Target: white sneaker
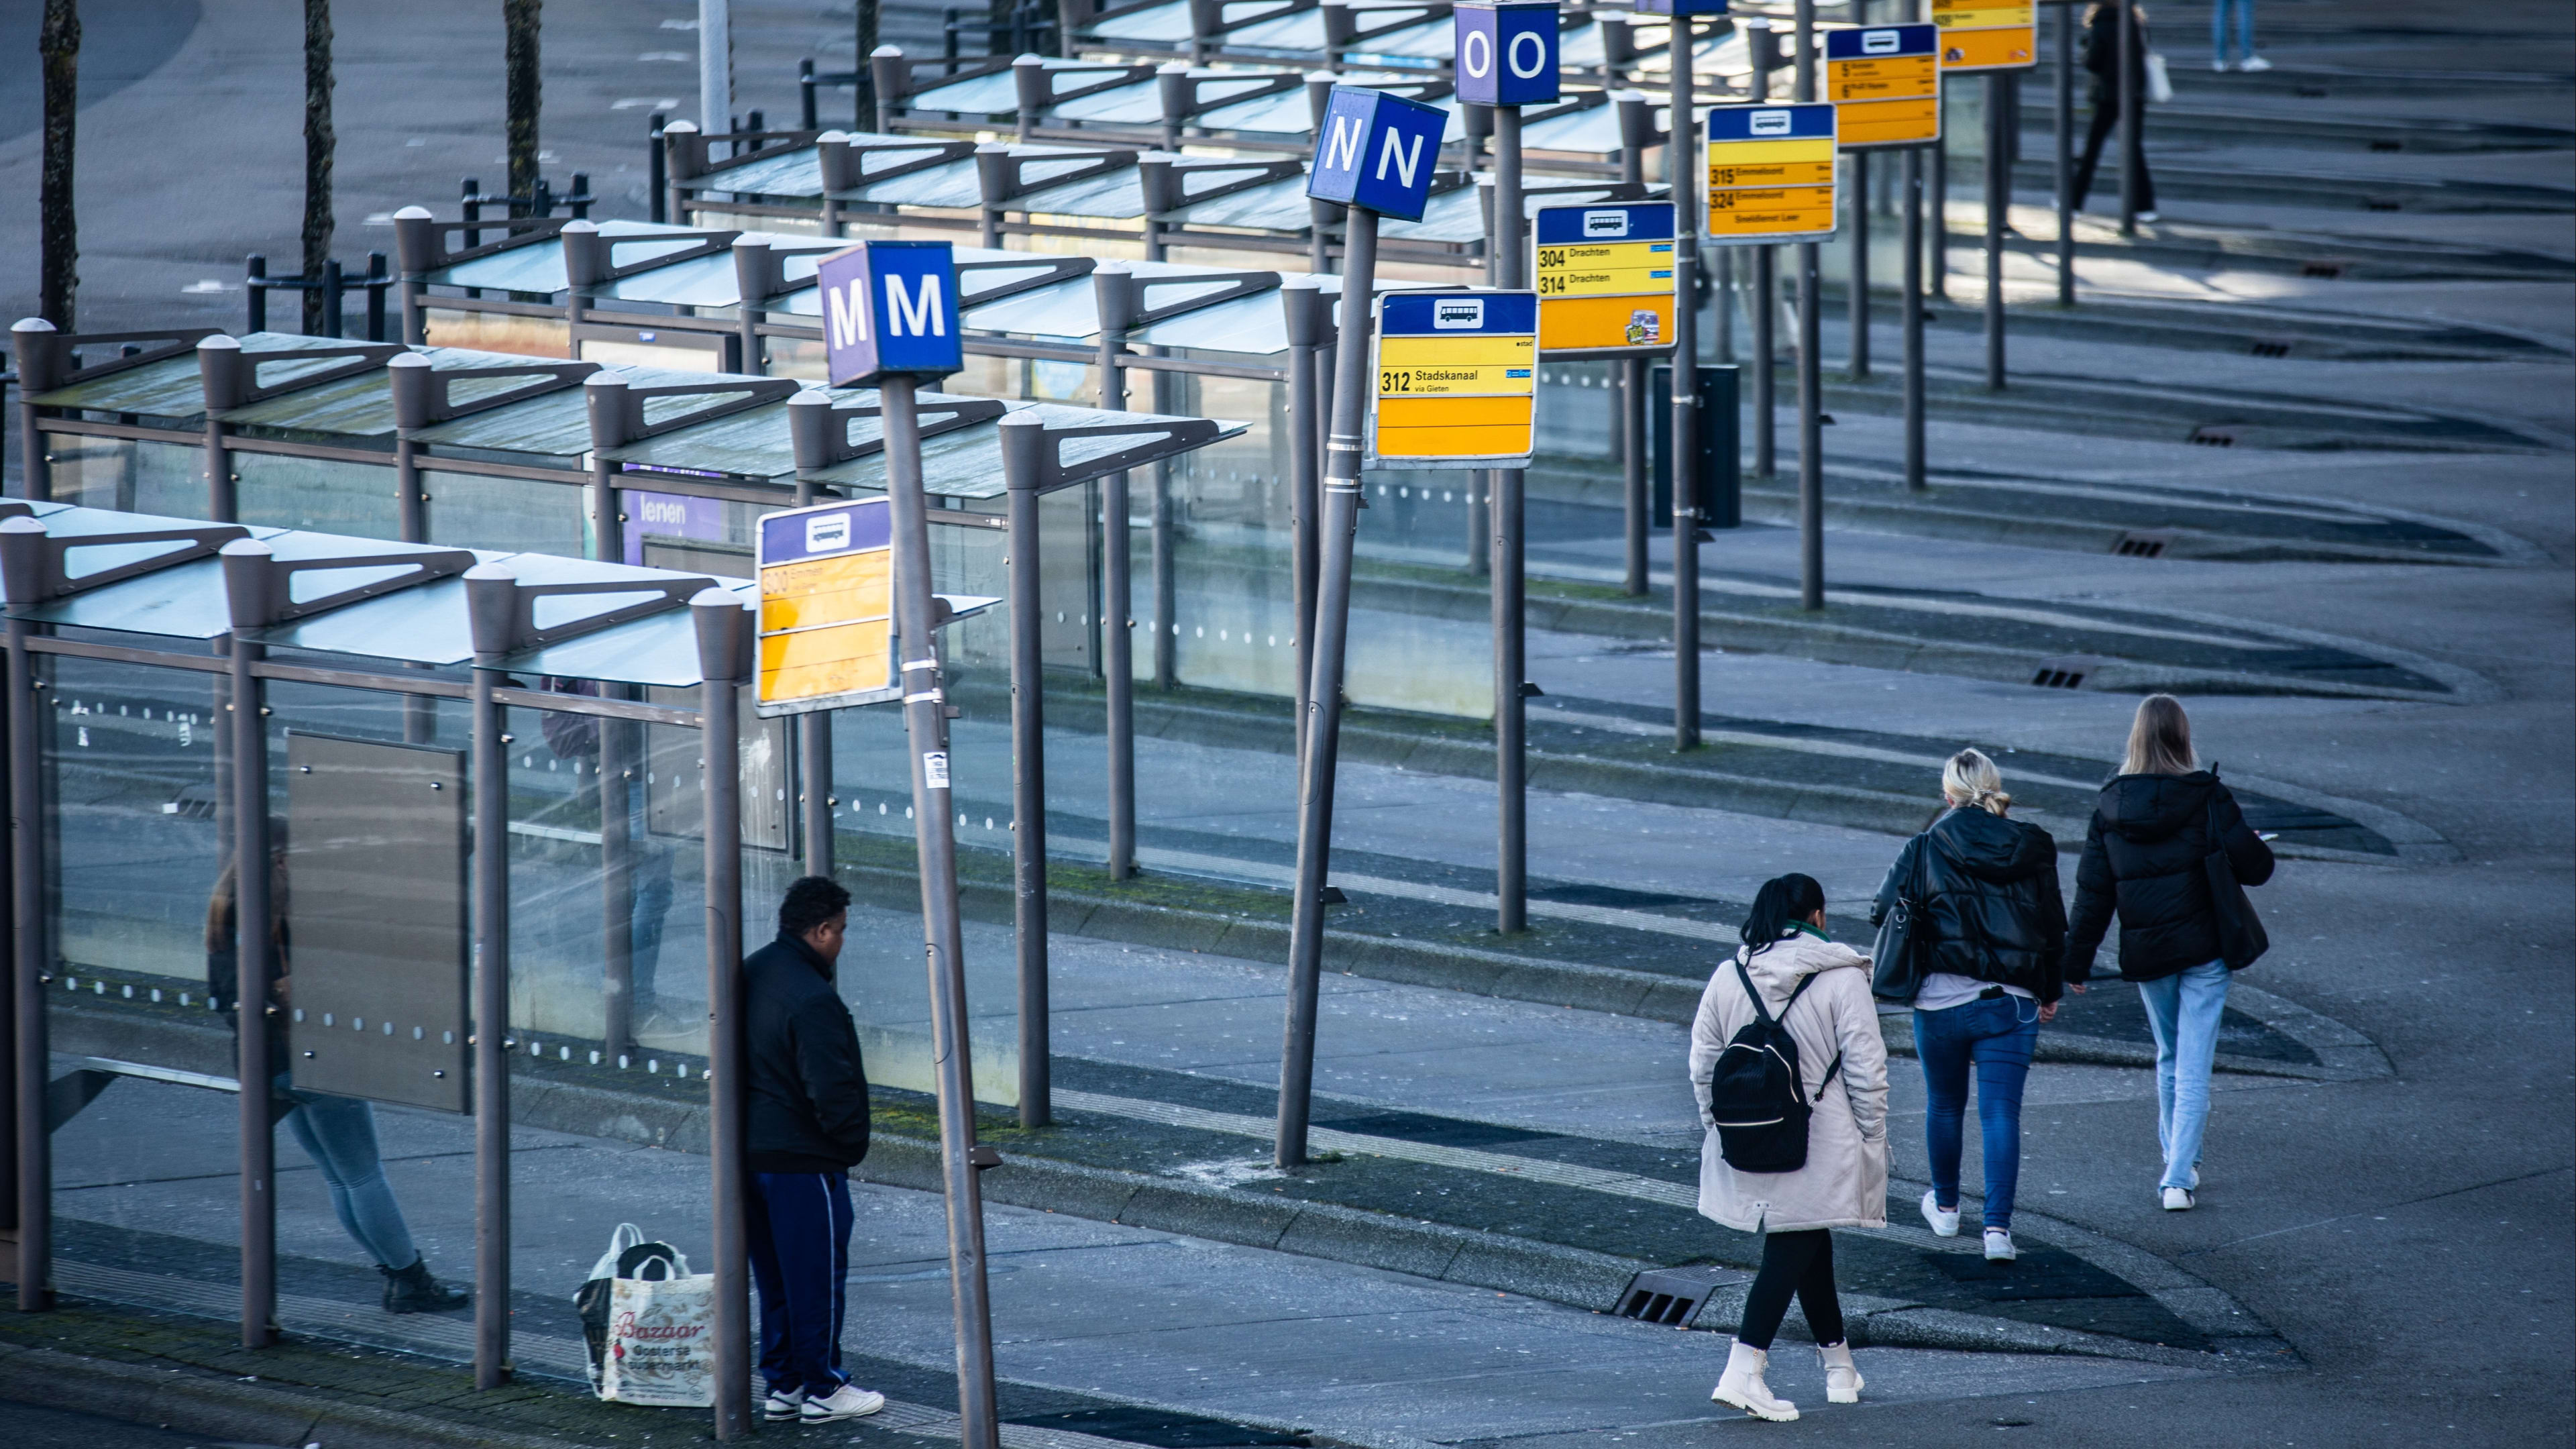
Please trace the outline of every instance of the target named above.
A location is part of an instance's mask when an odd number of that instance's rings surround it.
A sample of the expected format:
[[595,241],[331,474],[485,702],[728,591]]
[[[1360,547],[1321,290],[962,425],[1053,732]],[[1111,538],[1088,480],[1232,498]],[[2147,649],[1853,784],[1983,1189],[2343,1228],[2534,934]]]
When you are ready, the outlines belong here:
[[2231,68],[2229,62],[2223,59],[2213,59],[2210,67],[2212,71],[2222,73],[2226,72]]
[[2238,69],[2245,72],[2256,72],[2267,71],[2273,68],[2272,63],[2258,55],[2249,57],[2240,64]]
[[2164,1210],[2171,1212],[2189,1211],[2195,1206],[2196,1199],[2193,1191],[2185,1188],[2168,1186],[2161,1189],[2161,1204]]
[[2196,1163],[2191,1170],[2190,1180],[2188,1184],[2189,1189],[2195,1193],[2201,1183],[2201,1175]]
[[1936,1236],[1944,1238],[1956,1237],[1960,1229],[1960,1212],[1956,1209],[1944,1210],[1938,1207],[1935,1190],[1927,1190],[1921,1201],[1921,1213]]
[[2142,223],[2154,223],[2160,219],[2160,212],[2153,210],[2145,210],[2137,213],[2136,220]]
[[763,1408],[764,1418],[771,1422],[784,1422],[798,1420],[806,1397],[803,1389],[785,1390],[774,1389],[767,1392]]
[[1756,1418],[1773,1422],[1794,1422],[1800,1417],[1795,1405],[1772,1394],[1764,1380],[1768,1352],[1747,1346],[1739,1341],[1732,1345],[1728,1362],[1720,1382],[1712,1391],[1711,1400],[1737,1408]]
[[807,1398],[802,1406],[800,1418],[804,1424],[816,1424],[866,1416],[879,1412],[885,1405],[884,1394],[863,1389],[853,1384],[845,1384],[828,1397],[820,1399]]
[[1986,1228],[1983,1235],[1983,1248],[1985,1260],[1992,1262],[2009,1262],[2017,1259],[2017,1249],[2008,1230],[1995,1228]]

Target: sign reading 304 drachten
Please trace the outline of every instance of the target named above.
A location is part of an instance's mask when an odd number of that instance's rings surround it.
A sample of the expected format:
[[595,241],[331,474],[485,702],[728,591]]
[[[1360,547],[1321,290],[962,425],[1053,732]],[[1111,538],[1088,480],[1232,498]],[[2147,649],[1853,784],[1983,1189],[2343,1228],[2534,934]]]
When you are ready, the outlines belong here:
[[768,514],[759,520],[756,555],[759,596],[756,713],[771,716],[881,702],[901,695],[893,653],[889,503],[880,498],[823,505]]
[[1376,300],[1377,324],[1373,342],[1376,391],[1370,418],[1368,460],[1372,466],[1396,468],[1525,468],[1532,454],[1537,356],[1537,297],[1530,291],[1462,291],[1387,293]]
[[2025,0],[1932,0],[1930,19],[1940,34],[1942,68],[1953,71],[2029,68],[2036,65],[2035,4]]
[[1670,202],[1551,206],[1535,214],[1533,276],[1538,297],[1538,337],[1541,353],[1553,357],[1662,356],[1672,349],[1674,320],[1674,208]]
[[1941,133],[1939,31],[1929,23],[1875,27],[1838,27],[1825,32],[1825,99],[1836,104],[1837,143],[1845,149],[1919,144],[1936,141]]
[[1769,244],[1827,239],[1834,233],[1837,131],[1836,107],[1829,102],[1719,106],[1709,112],[1707,147],[1707,240],[1712,245]]

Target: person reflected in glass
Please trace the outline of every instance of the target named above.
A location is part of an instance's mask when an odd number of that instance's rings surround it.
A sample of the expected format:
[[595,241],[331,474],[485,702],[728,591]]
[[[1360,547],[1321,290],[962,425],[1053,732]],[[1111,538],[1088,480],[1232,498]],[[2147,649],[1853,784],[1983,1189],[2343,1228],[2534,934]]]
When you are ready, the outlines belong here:
[[[629,949],[632,1032],[638,1036],[684,1035],[699,1024],[688,1012],[664,1007],[657,990],[658,957],[673,896],[672,863],[669,848],[654,840],[634,811],[633,782],[626,771],[612,781],[603,770],[602,720],[595,716],[550,710],[541,714],[541,730],[549,751],[593,783],[593,801],[604,823],[610,811],[626,811],[631,900]],[[593,680],[546,677],[539,684],[547,691],[595,698],[601,695],[600,685]],[[628,760],[636,759],[633,733],[628,734]],[[619,727],[633,732],[641,727],[625,723]]]
[[[272,1125],[282,1122],[323,1176],[336,1217],[351,1239],[372,1258],[385,1283],[381,1306],[391,1315],[450,1311],[468,1306],[469,1294],[441,1284],[429,1271],[383,1168],[371,1102],[301,1089],[292,1086],[286,1010],[290,996],[288,882],[285,851],[272,855],[271,905],[277,972],[267,995],[281,1010],[269,1035],[269,1100]],[[240,999],[236,870],[227,859],[210,898],[205,927],[208,988],[238,1040]]]

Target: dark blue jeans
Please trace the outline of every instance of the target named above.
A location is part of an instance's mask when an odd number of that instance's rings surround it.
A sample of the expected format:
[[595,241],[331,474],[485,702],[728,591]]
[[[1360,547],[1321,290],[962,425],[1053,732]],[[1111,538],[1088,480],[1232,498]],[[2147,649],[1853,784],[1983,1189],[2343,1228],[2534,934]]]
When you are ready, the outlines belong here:
[[849,1379],[841,1368],[841,1336],[853,1210],[846,1173],[754,1173],[750,1173],[746,1239],[761,1305],[761,1369],[770,1390],[828,1397]]
[[1914,1031],[1927,1091],[1926,1136],[1936,1202],[1953,1210],[1959,1205],[1964,1116],[1973,1066],[1983,1149],[1985,1228],[2010,1228],[2020,1161],[2020,1118],[2023,1089],[2038,1035],[2037,1003],[2010,995],[1914,1015]]
[[372,1106],[368,1101],[290,1089],[288,1076],[281,1074],[274,1083],[296,1103],[283,1121],[322,1174],[336,1215],[349,1236],[383,1267],[397,1270],[409,1267],[421,1256],[408,1230],[401,1208],[383,1174]]

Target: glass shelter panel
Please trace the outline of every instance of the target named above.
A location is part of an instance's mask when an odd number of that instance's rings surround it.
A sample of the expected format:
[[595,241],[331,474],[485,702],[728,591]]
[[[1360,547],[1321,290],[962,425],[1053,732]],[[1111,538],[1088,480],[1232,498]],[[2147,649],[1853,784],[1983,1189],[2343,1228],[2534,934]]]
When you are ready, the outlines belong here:
[[203,516],[208,504],[203,448],[189,445],[55,433],[47,444],[53,499],[88,507],[180,517]]
[[396,476],[390,461],[377,465],[236,450],[227,454],[237,477],[237,509],[240,522],[393,540],[401,536]]
[[478,549],[539,552],[569,557],[586,555],[587,509],[585,491],[578,486],[527,479],[424,469],[419,477],[426,499],[429,542]]

